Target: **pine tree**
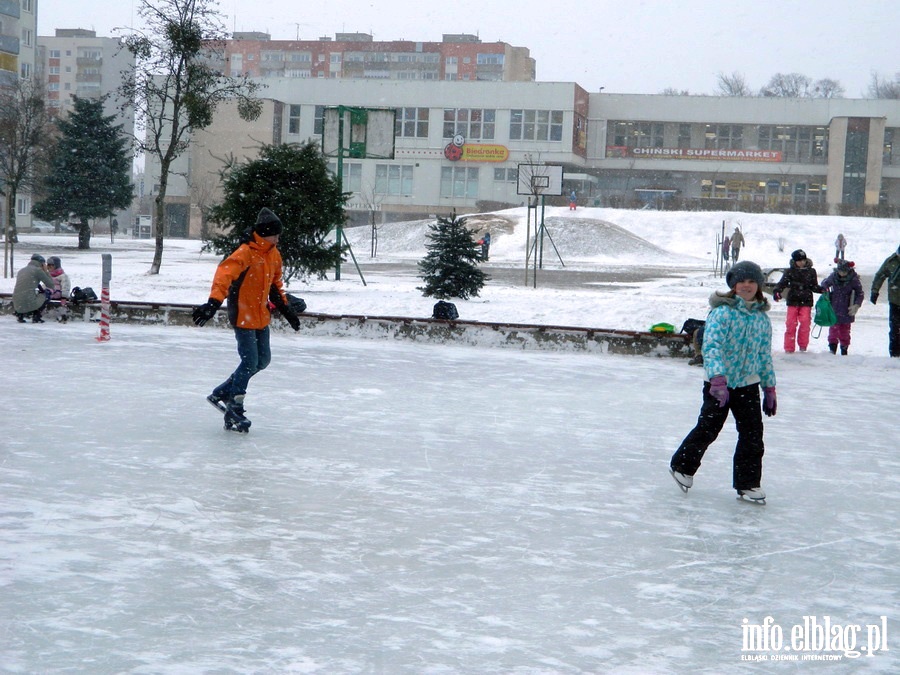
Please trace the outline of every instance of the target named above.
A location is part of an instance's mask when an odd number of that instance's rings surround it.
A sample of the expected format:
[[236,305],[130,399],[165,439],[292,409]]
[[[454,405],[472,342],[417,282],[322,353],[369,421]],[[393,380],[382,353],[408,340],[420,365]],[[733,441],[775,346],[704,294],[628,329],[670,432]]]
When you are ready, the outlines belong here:
[[327,164],[316,142],[300,144],[266,145],[261,148],[258,158],[242,164],[231,163],[221,173],[224,200],[209,209],[209,221],[222,227],[222,233],[211,237],[208,247],[222,255],[230,255],[247,236],[260,209],[267,206],[282,220],[283,230],[278,246],[283,259],[285,280],[315,274],[322,274],[335,266],[341,255],[336,243],[325,243],[324,238],[344,217],[344,204],[349,194],[343,193],[335,177],[328,172]]
[[481,254],[481,248],[475,241],[471,232],[465,226],[465,218],[457,218],[455,212],[449,219],[440,217],[429,227],[430,231],[427,237],[430,241],[425,245],[428,252],[425,257],[418,265],[425,286],[417,288],[427,297],[432,296],[439,299],[477,297],[489,277],[477,267],[477,263]]
[[52,154],[50,169],[44,180],[45,198],[34,206],[32,212],[40,218],[48,220],[64,220],[74,214],[79,230],[79,249],[90,249],[90,219],[110,217],[117,211],[128,207],[132,201],[131,156],[127,138],[122,134],[121,125],[114,125],[115,116],[103,116],[104,99],[89,99],[74,97],[74,106],[69,116],[58,121],[61,136]]

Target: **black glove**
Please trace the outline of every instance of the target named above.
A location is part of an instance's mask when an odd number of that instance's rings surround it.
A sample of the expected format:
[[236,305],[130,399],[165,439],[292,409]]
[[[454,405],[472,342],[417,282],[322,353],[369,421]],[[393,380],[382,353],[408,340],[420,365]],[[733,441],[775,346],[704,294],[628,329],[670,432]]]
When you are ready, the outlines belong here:
[[289,308],[287,307],[280,310],[283,317],[287,321],[294,331],[299,331],[301,323],[298,315]]
[[299,331],[300,327],[300,320],[296,313],[285,303],[281,294],[274,284],[270,286],[269,299],[270,301],[289,324],[295,331]]
[[876,304],[879,296],[879,292],[872,291],[870,296],[870,300],[872,304]]
[[204,326],[216,313],[222,302],[211,298],[207,302],[202,305],[198,306],[193,310],[192,315],[194,324],[198,326]]

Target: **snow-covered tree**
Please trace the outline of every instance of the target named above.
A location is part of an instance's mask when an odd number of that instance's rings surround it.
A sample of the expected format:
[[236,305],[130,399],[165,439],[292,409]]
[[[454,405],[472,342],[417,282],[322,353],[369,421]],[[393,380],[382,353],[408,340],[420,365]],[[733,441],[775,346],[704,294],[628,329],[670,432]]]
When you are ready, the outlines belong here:
[[259,87],[245,76],[237,78],[225,75],[224,43],[227,37],[215,0],[141,0],[139,12],[148,28],[146,33],[135,32],[125,38],[125,46],[135,57],[135,68],[126,76],[121,89],[124,99],[132,102],[138,121],[146,127],[146,136],[136,139],[138,149],[155,157],[160,162],[159,188],[155,195],[153,219],[156,227],[156,248],[149,274],[158,274],[161,266],[165,228],[165,203],[172,164],[188,148],[191,132],[209,127],[218,104],[227,99],[237,100],[239,113],[243,119],[256,119],[261,112],[261,103],[252,96]]
[[284,262],[285,279],[323,273],[335,266],[342,253],[334,242],[326,242],[325,238],[344,217],[343,207],[350,193],[343,193],[337,179],[328,171],[325,159],[316,143],[310,141],[304,144],[264,145],[257,158],[241,164],[230,162],[221,173],[224,200],[209,209],[209,221],[222,227],[222,233],[211,237],[209,246],[221,255],[229,255],[247,235],[261,208],[268,207],[282,220],[283,230],[278,246]]
[[423,260],[418,263],[421,277],[425,283],[424,287],[419,287],[424,296],[442,299],[454,298],[465,299],[478,296],[485,283],[489,278],[477,265],[481,252],[481,247],[475,242],[472,232],[465,227],[465,218],[458,218],[455,213],[449,218],[438,217],[437,221],[429,226],[428,242],[426,248],[428,252]]
[[78,228],[78,246],[82,249],[90,248],[90,219],[110,217],[117,211],[127,208],[131,204],[133,190],[131,182],[131,154],[128,138],[122,133],[122,125],[114,124],[116,117],[103,115],[104,99],[89,99],[74,97],[71,114],[57,122],[61,135],[52,153],[49,170],[44,179],[44,198],[33,206],[32,213],[47,220],[69,219],[73,215]]

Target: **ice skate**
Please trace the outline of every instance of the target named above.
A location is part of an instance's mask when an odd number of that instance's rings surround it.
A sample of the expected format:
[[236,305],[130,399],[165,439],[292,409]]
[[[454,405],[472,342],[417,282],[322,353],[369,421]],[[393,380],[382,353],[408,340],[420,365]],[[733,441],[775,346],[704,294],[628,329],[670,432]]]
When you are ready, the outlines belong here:
[[224,425],[225,430],[241,433],[248,433],[251,425],[250,420],[246,418],[243,403],[244,395],[239,395],[228,401],[225,406]]
[[738,499],[762,505],[766,504],[766,495],[762,488],[758,487],[757,488],[738,490]]
[[223,396],[219,396],[215,392],[207,396],[206,400],[214,407],[218,410],[224,414],[227,410],[227,404],[228,398]]
[[687,493],[693,484],[693,476],[687,475],[670,468],[669,471],[673,478],[684,493]]

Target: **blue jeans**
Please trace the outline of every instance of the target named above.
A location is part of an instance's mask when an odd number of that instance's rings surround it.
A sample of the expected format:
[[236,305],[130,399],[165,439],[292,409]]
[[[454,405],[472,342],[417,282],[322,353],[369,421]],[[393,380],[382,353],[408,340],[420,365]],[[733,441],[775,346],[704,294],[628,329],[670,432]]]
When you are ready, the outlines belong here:
[[251,377],[268,366],[271,360],[270,339],[269,327],[259,330],[238,328],[234,328],[238,351],[241,361],[237,368],[227,380],[214,389],[213,394],[221,398],[231,398],[245,395]]

